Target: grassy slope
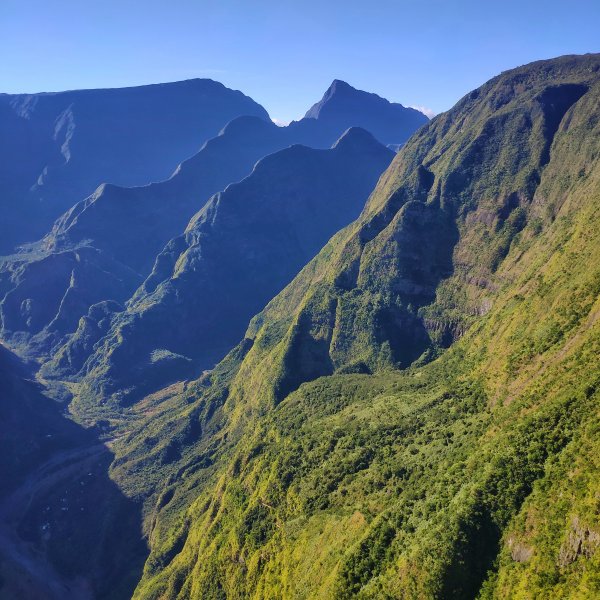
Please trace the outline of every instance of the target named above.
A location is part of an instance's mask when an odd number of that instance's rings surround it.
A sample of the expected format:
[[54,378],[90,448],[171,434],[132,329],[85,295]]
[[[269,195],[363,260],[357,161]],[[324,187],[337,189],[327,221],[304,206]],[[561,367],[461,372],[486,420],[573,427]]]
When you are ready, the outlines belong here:
[[[125,439],[113,474],[131,494],[147,498],[147,530],[153,547],[137,597],[341,598],[588,597],[600,593],[596,548],[599,542],[597,465],[600,244],[597,210],[600,203],[598,56],[537,64],[502,75],[469,96],[414,137],[383,178],[359,221],[337,235],[316,260],[253,321],[245,341],[208,377],[168,401]],[[547,98],[560,85],[587,85],[581,89],[560,109],[561,97]],[[443,347],[466,330],[465,336],[443,353]],[[159,482],[167,480],[163,492],[147,493]],[[414,269],[421,264],[434,265],[427,274]],[[406,371],[394,370],[420,357],[424,355]]]

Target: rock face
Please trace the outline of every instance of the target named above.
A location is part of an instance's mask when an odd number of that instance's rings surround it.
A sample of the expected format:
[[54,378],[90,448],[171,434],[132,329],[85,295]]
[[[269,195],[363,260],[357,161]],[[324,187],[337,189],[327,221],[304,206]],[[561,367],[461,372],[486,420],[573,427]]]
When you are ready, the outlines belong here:
[[580,557],[589,559],[593,556],[600,546],[600,533],[581,524],[578,517],[573,517],[571,521],[571,528],[565,541],[561,547],[559,553],[557,563],[560,567],[566,567],[573,563]]
[[510,551],[510,555],[512,560],[519,563],[526,563],[530,560],[533,555],[534,551],[532,547],[510,536],[507,541],[507,545]]
[[125,186],[142,185],[167,178],[181,161],[197,152],[206,140],[215,136],[226,124],[237,116],[252,115],[268,121],[266,110],[246,96],[209,79],[195,79],[182,82],[117,89],[84,90],[55,93],[0,95],[0,208],[4,216],[0,228],[0,254],[10,253],[16,244],[37,239],[46,232],[54,219],[73,204],[91,193],[103,182]]
[[[84,388],[90,386],[97,397],[107,398],[119,392],[123,401],[127,402],[171,381],[211,368],[241,336],[250,317],[284,286],[314,255],[334,232],[358,216],[370,191],[393,157],[393,152],[381,145],[366,131],[354,127],[345,133],[331,150],[317,150],[297,145],[270,155],[259,162],[247,178],[214,196],[191,221],[184,234],[171,240],[157,258],[151,274],[133,296],[125,312],[115,315],[110,331],[85,366]],[[80,323],[80,329],[52,363],[58,374],[65,366],[71,370],[80,366],[74,346],[81,346],[80,338],[89,334],[90,318]],[[50,364],[44,372],[50,374]]]

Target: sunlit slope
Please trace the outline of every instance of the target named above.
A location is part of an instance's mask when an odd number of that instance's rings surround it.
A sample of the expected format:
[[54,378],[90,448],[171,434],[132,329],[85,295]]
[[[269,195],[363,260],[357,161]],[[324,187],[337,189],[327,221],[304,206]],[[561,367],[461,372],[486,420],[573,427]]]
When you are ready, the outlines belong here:
[[[147,528],[153,548],[136,595],[141,598],[345,598],[594,597],[600,593],[598,561],[600,484],[597,476],[600,282],[600,56],[585,56],[536,63],[498,76],[414,136],[383,177],[359,220],[335,236],[316,259],[254,319],[243,342],[211,374],[172,398],[123,440],[113,475],[131,495],[147,498]],[[147,492],[166,480],[165,489]]]

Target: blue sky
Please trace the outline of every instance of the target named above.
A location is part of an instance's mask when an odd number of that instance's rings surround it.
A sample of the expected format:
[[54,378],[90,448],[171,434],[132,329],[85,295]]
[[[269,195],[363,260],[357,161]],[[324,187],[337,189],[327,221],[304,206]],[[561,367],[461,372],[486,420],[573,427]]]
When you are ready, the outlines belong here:
[[335,78],[407,105],[421,105],[438,113],[451,107],[462,95],[503,70],[538,59],[564,54],[600,51],[600,0],[433,0],[429,1],[381,0],[277,0],[77,0],[0,0],[0,91],[15,93],[94,87],[116,87],[208,76],[243,91],[265,106],[271,116],[284,122],[302,115]]

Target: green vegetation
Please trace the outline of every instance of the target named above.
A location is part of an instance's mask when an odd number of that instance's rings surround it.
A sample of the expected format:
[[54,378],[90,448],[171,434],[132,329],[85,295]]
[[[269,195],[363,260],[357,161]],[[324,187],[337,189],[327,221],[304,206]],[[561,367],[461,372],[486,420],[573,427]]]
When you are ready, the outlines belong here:
[[244,340],[217,368],[189,386],[149,398],[130,410],[111,473],[129,496],[145,501],[145,528],[152,548],[135,598],[594,598],[600,596],[600,482],[598,478],[600,354],[600,120],[600,56],[586,56],[537,63],[501,75],[469,95],[414,136],[384,175],[359,220],[335,236],[312,263],[252,321]]
[[[85,431],[52,407],[52,415],[25,371],[16,376],[13,356],[0,351],[0,383],[9,392],[2,413],[13,430],[1,441],[5,456],[4,477],[14,489],[2,506],[30,547],[28,558],[45,558],[67,579],[87,575],[99,595],[126,595],[146,553],[137,531],[139,507],[150,550],[133,597],[140,599],[480,599],[600,598],[600,78],[600,54],[535,63],[497,76],[415,134],[384,173],[358,220],[336,234],[310,263],[251,322],[242,341],[213,369],[192,382],[178,382],[145,396],[159,385],[131,366],[141,353],[135,345],[124,351],[125,328],[101,347],[114,306],[102,303],[80,323],[76,344],[58,358],[79,363],[87,348],[95,347],[100,361],[96,384],[65,383],[76,399],[69,408],[79,421],[96,426]],[[149,351],[149,373],[173,381],[171,366],[193,352],[176,351],[159,335]],[[111,382],[106,374],[118,360],[131,377],[131,387],[97,399]],[[155,324],[172,323],[174,333],[194,315],[171,303]],[[178,284],[202,281],[177,258],[169,272]],[[228,281],[234,267],[215,260],[215,272]],[[99,502],[109,510],[97,523],[88,517]],[[11,306],[20,318],[29,305],[14,297]],[[44,442],[29,447],[18,442],[21,433]],[[267,174],[256,195],[273,188],[273,175]],[[290,176],[276,168],[287,195]],[[247,272],[250,288],[258,276]]]

